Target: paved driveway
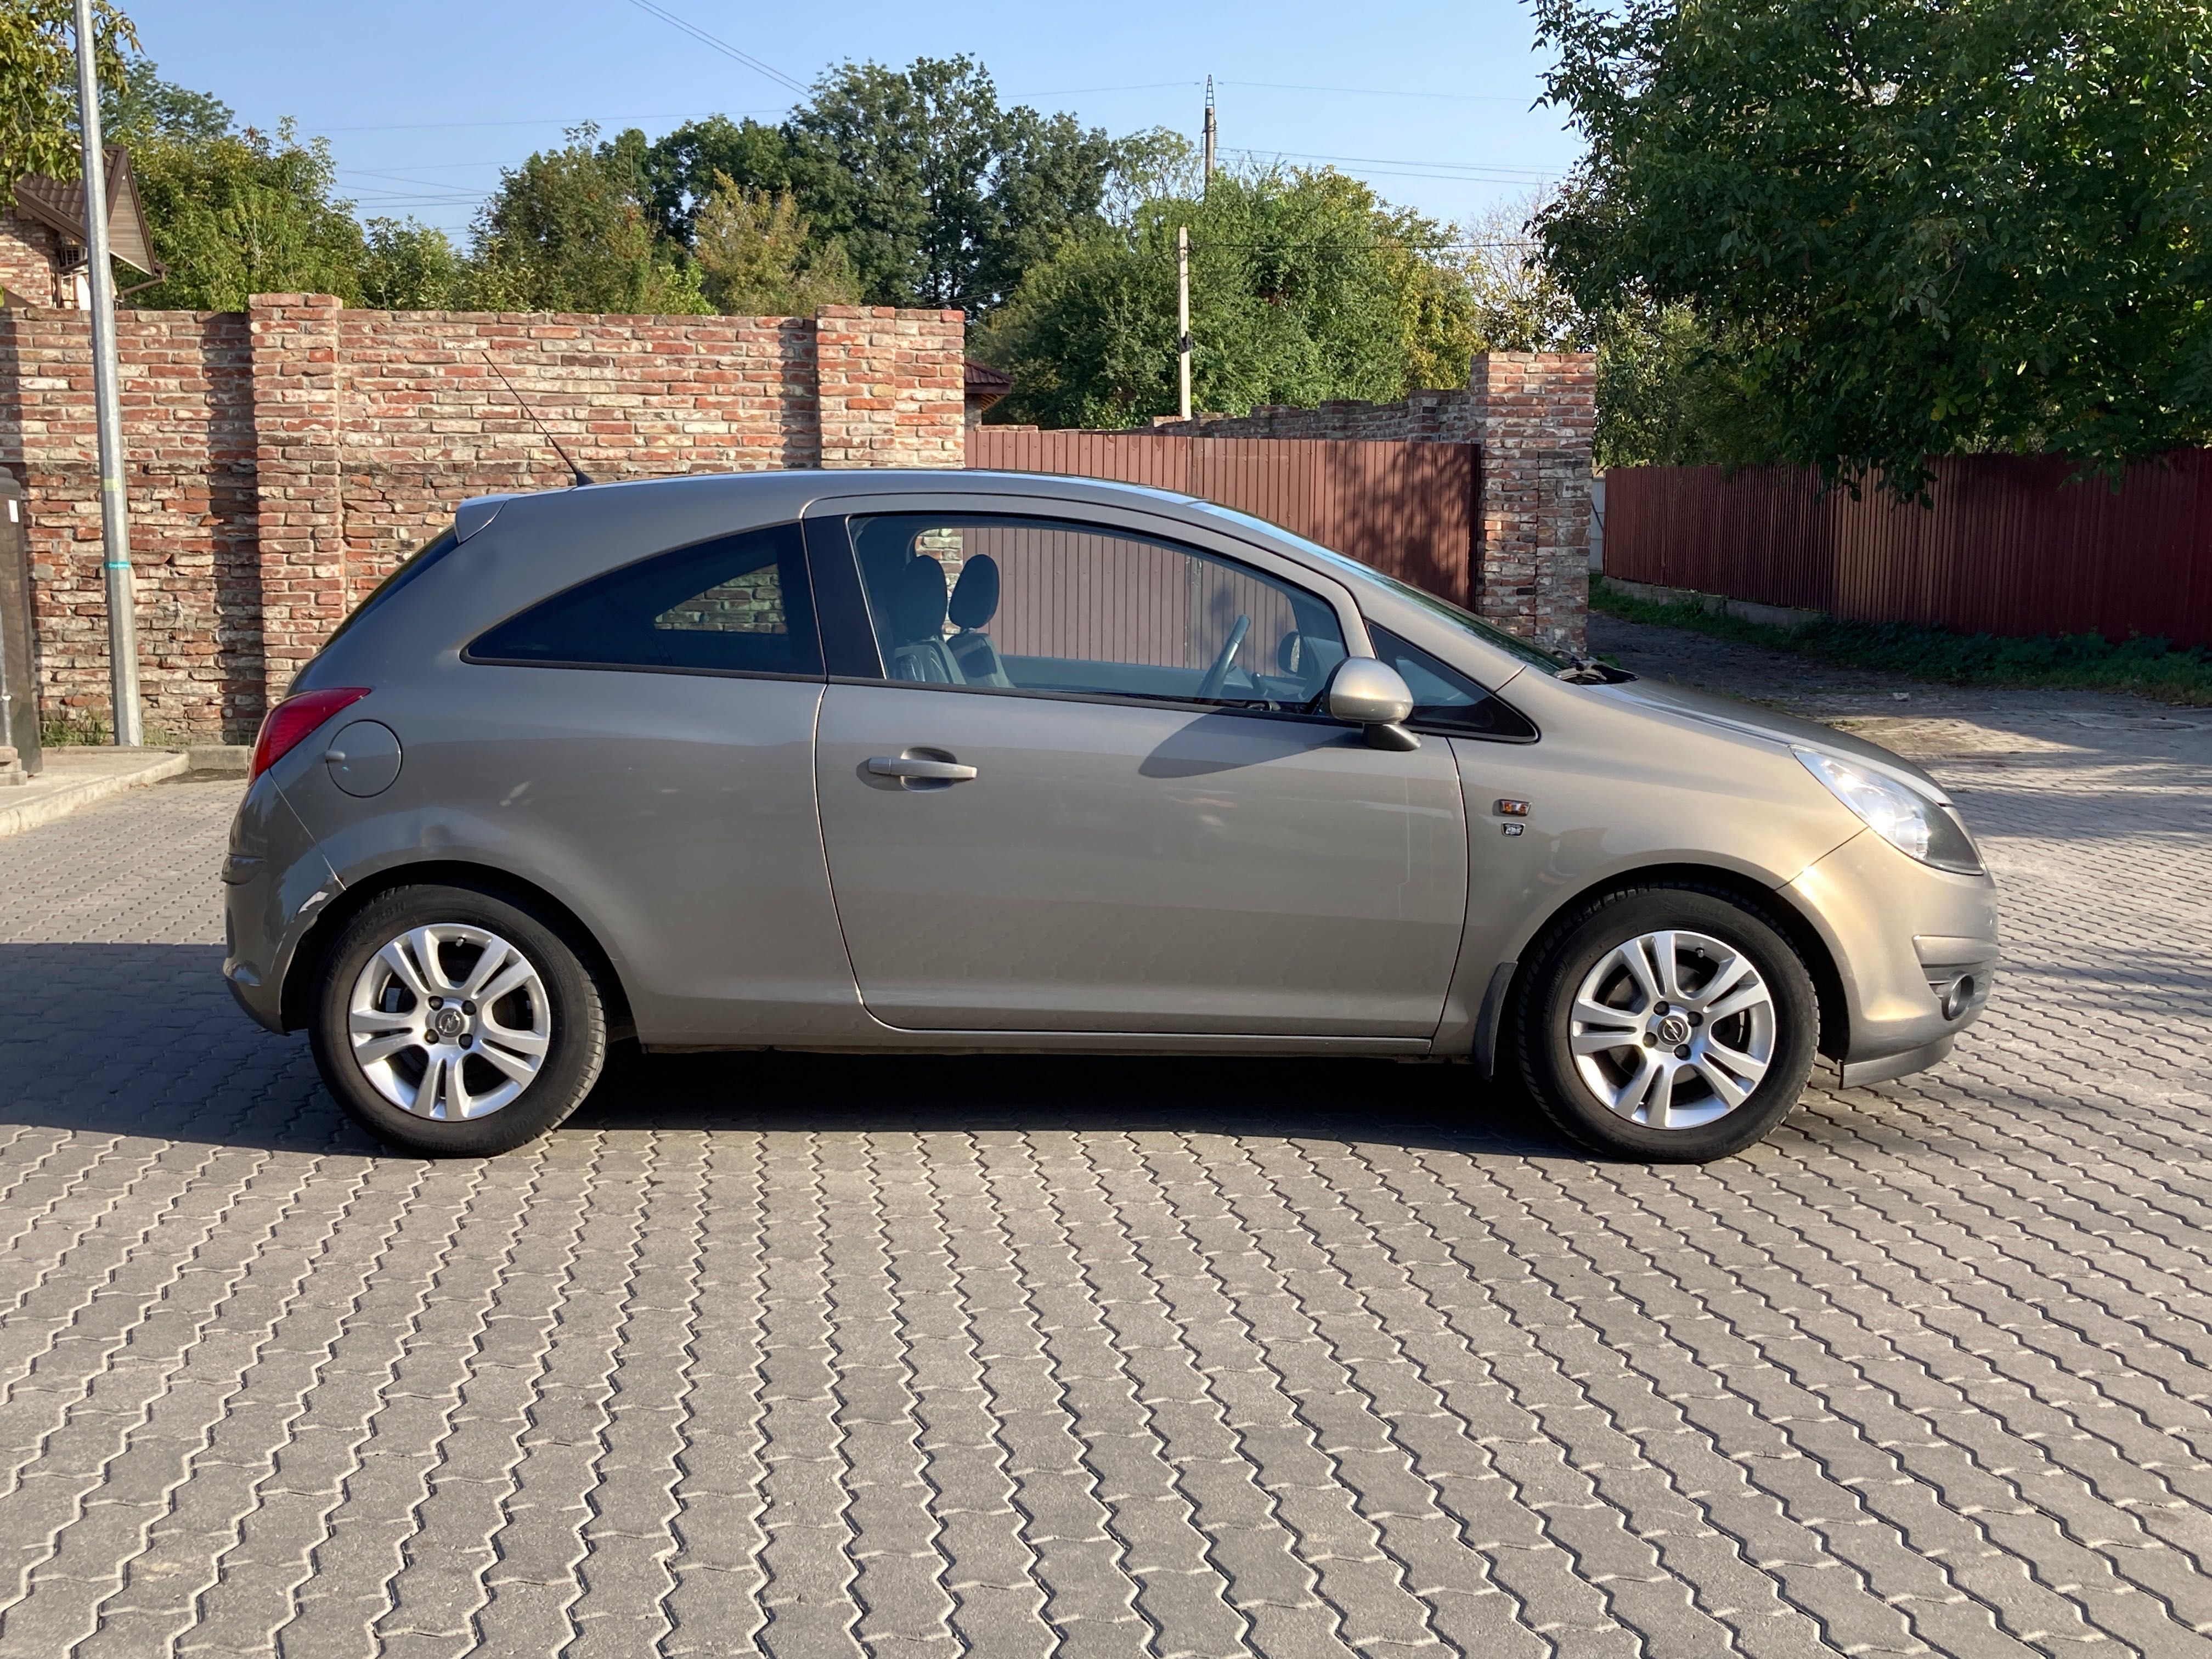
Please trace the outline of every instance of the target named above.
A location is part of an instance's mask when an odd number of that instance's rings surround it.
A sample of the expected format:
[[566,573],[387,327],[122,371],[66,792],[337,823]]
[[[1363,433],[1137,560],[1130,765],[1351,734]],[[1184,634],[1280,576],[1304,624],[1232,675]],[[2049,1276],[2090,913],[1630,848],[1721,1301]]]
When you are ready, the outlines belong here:
[[1991,1016],[1942,1071],[1894,1085],[1814,1095],[1769,1146],[1706,1170],[1597,1165],[1483,1101],[1460,1069],[1395,1066],[715,1059],[637,1065],[551,1142],[496,1163],[430,1164],[382,1155],[336,1120],[301,1042],[250,1028],[220,988],[214,872],[235,785],[161,785],[0,843],[0,1647],[5,1656],[919,1654],[1563,1656],[2212,1650],[2212,1312],[2205,1223],[2212,1210],[2212,735],[2124,705],[1975,714],[1949,772],[2008,888],[2012,967]]

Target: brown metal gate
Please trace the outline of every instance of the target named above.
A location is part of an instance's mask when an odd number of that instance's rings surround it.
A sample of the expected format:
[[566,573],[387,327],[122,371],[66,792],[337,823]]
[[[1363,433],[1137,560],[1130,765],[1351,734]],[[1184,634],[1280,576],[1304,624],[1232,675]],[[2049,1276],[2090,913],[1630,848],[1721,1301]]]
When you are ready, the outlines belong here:
[[970,468],[1079,477],[1141,484],[1193,495],[1254,515],[1461,605],[1469,601],[1480,477],[1479,447],[1469,444],[1389,441],[1198,438],[1079,430],[1050,431],[974,426],[968,434],[967,464]]

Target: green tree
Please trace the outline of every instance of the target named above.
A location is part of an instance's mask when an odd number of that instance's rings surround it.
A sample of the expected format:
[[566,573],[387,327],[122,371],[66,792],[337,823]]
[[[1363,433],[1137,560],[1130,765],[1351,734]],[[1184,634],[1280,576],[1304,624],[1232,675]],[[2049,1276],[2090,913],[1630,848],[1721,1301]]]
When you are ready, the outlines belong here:
[[243,310],[252,292],[324,291],[359,305],[363,234],[349,203],[334,198],[332,161],[325,140],[301,143],[289,120],[274,137],[249,129],[205,140],[150,137],[134,142],[133,161],[156,255],[168,268],[168,278],[136,298],[135,303],[156,308]]
[[2212,438],[2212,152],[2201,112],[2212,86],[2212,9],[2195,0],[1534,0],[1540,40],[1558,58],[1547,90],[1589,143],[1578,177],[1540,224],[1550,263],[1586,311],[1663,316],[1685,307],[1705,340],[1698,350],[1757,414],[1720,434],[1733,461],[1798,461],[1851,484],[1874,472],[1900,496],[1924,487],[1927,457],[1960,452],[2062,450],[2109,470],[2134,457]]
[[1030,265],[1064,240],[1103,226],[1100,208],[1119,154],[1101,129],[1085,130],[1066,114],[1046,117],[1026,106],[1002,107],[988,71],[967,57],[918,59],[905,70],[848,63],[822,77],[812,97],[786,125],[792,188],[818,233],[842,241],[869,303],[957,307],[980,317],[1000,304]]
[[1127,225],[1100,229],[1030,270],[1012,299],[980,336],[977,355],[1014,374],[1015,392],[993,416],[1053,426],[1128,427],[1176,409],[1176,228],[1188,225],[1191,240],[1194,404],[1232,414],[1267,403],[1308,404],[1338,397],[1392,400],[1420,384],[1462,386],[1478,337],[1470,293],[1461,274],[1443,261],[1450,234],[1431,220],[1383,204],[1365,185],[1333,171],[1219,175],[1202,197],[1163,197],[1140,204]]
[[651,145],[646,155],[645,172],[651,210],[661,235],[688,248],[694,241],[696,216],[718,190],[718,179],[728,179],[742,191],[775,195],[792,190],[790,142],[784,130],[746,118],[739,122],[719,114],[678,127]]
[[367,221],[359,271],[360,304],[381,310],[431,310],[469,308],[477,305],[480,286],[474,267],[442,230],[415,222],[379,217]]
[[[15,181],[30,173],[74,179],[81,169],[72,0],[7,0],[0,5],[0,208],[13,204]],[[125,82],[125,55],[138,45],[131,20],[106,0],[94,0],[93,28],[95,70],[102,88],[120,88]]]
[[859,293],[841,243],[815,241],[789,191],[775,196],[741,188],[726,174],[717,174],[715,189],[696,215],[693,251],[707,298],[723,314],[811,316],[823,306],[854,303]]
[[569,131],[565,147],[533,155],[516,168],[503,171],[501,185],[477,220],[475,252],[478,286],[488,304],[505,308],[634,313],[705,313],[712,310],[701,291],[699,276],[659,235],[650,207],[647,141],[641,131],[627,130],[610,142],[596,142],[598,129],[588,124]]

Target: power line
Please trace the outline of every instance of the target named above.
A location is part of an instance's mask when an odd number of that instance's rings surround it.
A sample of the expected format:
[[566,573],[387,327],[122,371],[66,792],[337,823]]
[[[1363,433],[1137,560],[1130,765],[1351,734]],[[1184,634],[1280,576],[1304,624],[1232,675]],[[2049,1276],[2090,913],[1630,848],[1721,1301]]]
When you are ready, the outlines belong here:
[[[566,116],[484,121],[388,124],[319,128],[320,133],[432,131],[527,126],[573,126],[580,124],[576,117]],[[665,119],[695,119],[719,114],[730,115],[775,114],[782,112],[783,106],[774,108],[727,111],[666,112],[607,118],[640,122]]]
[[1401,88],[1389,89],[1353,88],[1301,83],[1280,83],[1224,80],[1221,85],[1370,96],[1403,97],[1462,101],[1518,101],[1514,96],[1504,94],[1473,94],[1424,91]]
[[[1498,175],[1502,181],[1522,180],[1537,182],[1560,176],[1562,171],[1510,167],[1501,164],[1451,161],[1431,158],[1381,158],[1339,155],[1273,149],[1243,149],[1236,153],[1249,156],[1275,155],[1296,159],[1385,167],[1443,168]],[[1403,175],[1444,177],[1455,176],[1449,173]]]
[[629,0],[631,4],[793,92],[805,95],[811,90],[805,84],[680,17],[651,0]]

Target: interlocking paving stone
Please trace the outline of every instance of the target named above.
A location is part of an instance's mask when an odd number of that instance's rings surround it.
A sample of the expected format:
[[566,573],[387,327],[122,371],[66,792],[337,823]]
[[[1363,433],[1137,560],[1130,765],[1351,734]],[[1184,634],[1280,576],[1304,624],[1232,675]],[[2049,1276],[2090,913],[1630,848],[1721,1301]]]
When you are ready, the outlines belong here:
[[626,1060],[568,1128],[507,1159],[434,1165],[381,1152],[337,1116],[299,1040],[259,1033],[222,991],[215,874],[235,784],[165,784],[0,843],[0,1656],[204,1655],[1344,1655],[2074,1654],[2212,1652],[2212,735],[2175,721],[1982,698],[1972,754],[1942,764],[2003,883],[2009,962],[1990,1013],[1940,1071],[1872,1089],[1816,1091],[1766,1146],[1705,1170],[1608,1164],[1573,1155],[1457,1068],[1346,1064],[722,1057]]

